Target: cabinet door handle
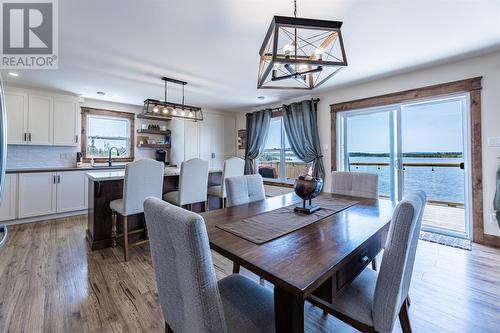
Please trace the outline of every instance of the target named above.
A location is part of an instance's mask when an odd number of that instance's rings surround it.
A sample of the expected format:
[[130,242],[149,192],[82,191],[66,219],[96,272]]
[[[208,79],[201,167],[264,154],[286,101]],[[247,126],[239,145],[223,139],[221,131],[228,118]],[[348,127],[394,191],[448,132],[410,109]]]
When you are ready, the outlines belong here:
[[54,174],[53,179],[53,184],[56,184],[56,177]]
[[24,133],[24,141],[27,141],[27,133]]
[[57,183],[60,184],[60,180],[61,178],[59,174],[57,177]]
[[76,135],[75,138],[75,143],[78,143],[78,135]]
[[32,142],[31,141],[31,133],[29,133],[28,136],[28,141]]

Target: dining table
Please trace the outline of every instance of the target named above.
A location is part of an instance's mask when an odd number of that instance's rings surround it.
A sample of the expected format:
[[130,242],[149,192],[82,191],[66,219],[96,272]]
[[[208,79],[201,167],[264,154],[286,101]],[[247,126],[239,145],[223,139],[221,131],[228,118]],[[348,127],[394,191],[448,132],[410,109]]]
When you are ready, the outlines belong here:
[[[355,204],[303,227],[263,243],[257,244],[222,228],[226,224],[230,224],[297,204],[301,204],[301,200],[294,192],[255,202],[211,211],[201,214],[205,221],[211,249],[269,282],[274,286],[274,303],[276,332],[304,332],[304,305],[306,301],[320,307],[331,303],[337,293],[355,279],[367,266],[383,249],[395,203],[389,200],[360,198],[321,193],[319,198],[331,200],[342,199],[355,200]],[[270,223],[286,223],[279,218]]]

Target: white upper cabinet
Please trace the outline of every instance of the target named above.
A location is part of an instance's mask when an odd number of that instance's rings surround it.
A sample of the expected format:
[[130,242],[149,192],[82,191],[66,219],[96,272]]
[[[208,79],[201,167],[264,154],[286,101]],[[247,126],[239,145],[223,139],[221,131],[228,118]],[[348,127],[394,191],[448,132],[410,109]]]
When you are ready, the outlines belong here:
[[6,104],[5,102],[8,134],[7,140],[9,144],[27,144],[27,128],[28,106],[28,95],[25,93],[9,92],[5,92]]
[[78,128],[78,123],[79,107],[77,102],[72,100],[59,98],[54,98],[54,117],[53,140],[53,145],[77,145],[79,141]]
[[29,94],[28,113],[28,143],[36,145],[51,145],[53,142],[53,98],[46,96]]
[[64,97],[48,95],[41,93],[18,91],[5,91],[8,129],[8,144],[54,145],[67,146],[75,146],[79,144],[79,116],[80,112],[77,98],[70,96]]

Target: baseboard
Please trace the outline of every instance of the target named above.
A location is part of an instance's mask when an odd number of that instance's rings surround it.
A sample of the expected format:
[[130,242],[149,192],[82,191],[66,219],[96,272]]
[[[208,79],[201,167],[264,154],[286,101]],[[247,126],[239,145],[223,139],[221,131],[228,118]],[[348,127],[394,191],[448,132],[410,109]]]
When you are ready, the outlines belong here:
[[28,223],[40,222],[50,220],[62,218],[88,214],[88,209],[82,210],[55,214],[26,218],[0,222],[0,224],[10,225],[14,225]]

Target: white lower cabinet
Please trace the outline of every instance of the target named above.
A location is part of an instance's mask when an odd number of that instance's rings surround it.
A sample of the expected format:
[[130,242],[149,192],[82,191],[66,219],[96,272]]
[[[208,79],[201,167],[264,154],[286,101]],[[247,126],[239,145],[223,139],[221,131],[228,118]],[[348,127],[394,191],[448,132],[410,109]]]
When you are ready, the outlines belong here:
[[82,210],[87,208],[86,172],[78,171],[69,171],[65,172],[23,173],[19,175],[19,192],[18,201],[19,211],[18,218],[26,218]]
[[19,218],[25,218],[52,214],[56,213],[56,184],[55,173],[49,172],[51,173],[25,173],[19,174]]
[[86,199],[87,198],[86,191],[86,180],[87,182],[86,172],[66,171],[68,172],[59,172],[56,174],[57,178],[57,203],[56,207],[58,213],[82,210],[87,208]]
[[5,221],[12,220],[17,218],[16,214],[17,202],[17,174],[7,174],[5,178],[5,184],[3,196],[0,207],[0,221]]

